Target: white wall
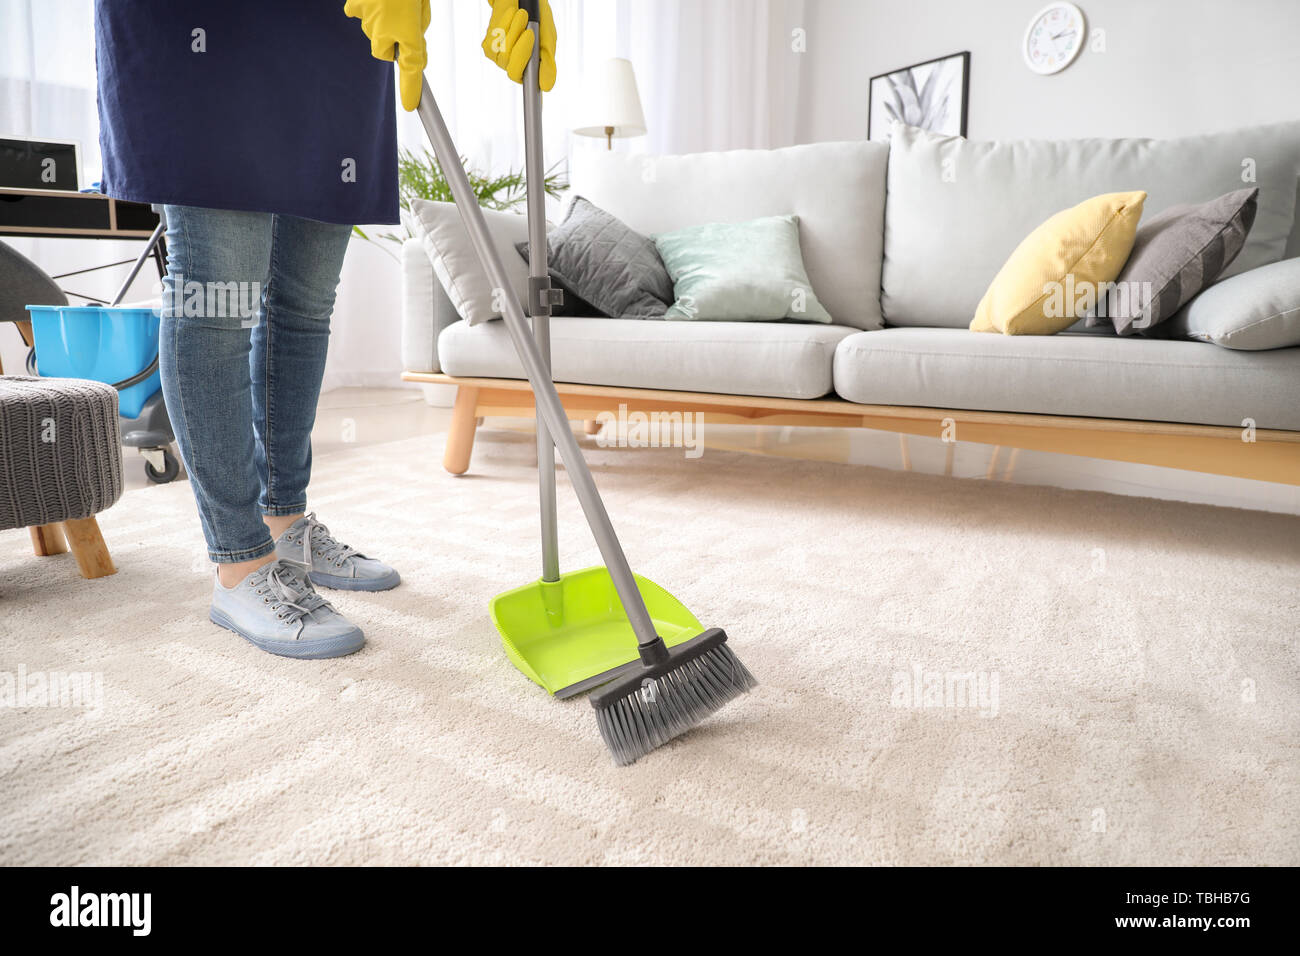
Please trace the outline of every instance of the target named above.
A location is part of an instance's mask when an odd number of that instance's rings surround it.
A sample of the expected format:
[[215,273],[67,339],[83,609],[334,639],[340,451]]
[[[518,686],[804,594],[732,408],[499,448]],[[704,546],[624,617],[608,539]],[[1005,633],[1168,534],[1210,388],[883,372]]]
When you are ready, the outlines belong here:
[[1076,0],[1087,18],[1089,31],[1104,29],[1105,52],[1084,51],[1068,69],[1053,76],[1036,76],[1024,64],[1020,47],[1026,25],[1047,0],[806,0],[808,48],[797,130],[799,141],[863,139],[867,125],[868,77],[965,49],[972,54],[968,137],[978,139],[1151,136],[1162,138],[1300,118],[1300,3],[1295,0]]

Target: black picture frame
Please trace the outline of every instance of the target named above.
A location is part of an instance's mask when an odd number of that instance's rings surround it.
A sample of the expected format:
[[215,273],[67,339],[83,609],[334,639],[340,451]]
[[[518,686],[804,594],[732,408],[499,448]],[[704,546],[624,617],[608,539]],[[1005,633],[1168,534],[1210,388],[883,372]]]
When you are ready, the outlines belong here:
[[[955,135],[967,136],[968,123],[971,56],[970,51],[960,51],[892,70],[870,77],[868,88],[868,113],[867,138],[872,139],[873,124],[876,119],[874,103],[874,86],[878,81],[883,82],[894,76],[950,60],[961,59],[961,82],[959,130]],[[934,130],[947,135],[954,135],[950,130]],[[923,124],[915,124],[927,129]],[[887,139],[886,135],[877,139]]]

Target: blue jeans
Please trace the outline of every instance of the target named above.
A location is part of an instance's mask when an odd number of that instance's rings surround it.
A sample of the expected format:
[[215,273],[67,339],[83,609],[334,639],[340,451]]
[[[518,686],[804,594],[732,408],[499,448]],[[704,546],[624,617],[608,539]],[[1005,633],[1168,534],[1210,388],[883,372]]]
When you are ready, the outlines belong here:
[[247,562],[271,553],[275,546],[261,515],[292,515],[304,512],[311,467],[311,435],[328,348],[329,322],[351,227],[283,215],[166,205],[168,257],[160,335],[160,372],[166,405],[196,499],[210,558],[217,563]]

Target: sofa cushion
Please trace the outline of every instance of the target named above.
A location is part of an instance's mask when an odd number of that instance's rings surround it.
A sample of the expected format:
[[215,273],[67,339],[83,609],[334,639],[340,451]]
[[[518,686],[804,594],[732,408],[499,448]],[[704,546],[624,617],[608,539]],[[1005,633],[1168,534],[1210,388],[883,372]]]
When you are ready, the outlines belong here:
[[1094,290],[1114,280],[1130,256],[1146,194],[1137,192],[1103,194],[1053,215],[1025,238],[1002,266],[979,303],[970,327],[973,331],[1010,334],[1054,334],[1065,330],[1080,318],[1063,291],[1072,284]]
[[[857,331],[849,327],[786,323],[720,322],[646,322],[597,318],[553,318],[550,323],[554,379],[562,382],[792,398],[820,398],[831,391],[831,363],[837,343]],[[524,378],[504,323],[496,322],[474,327],[462,321],[449,326],[439,337],[438,352],[443,371],[457,377]]]
[[[570,204],[563,222],[547,234],[549,274],[565,289],[591,305],[605,316],[627,316],[639,318],[663,317],[673,299],[673,283],[652,239],[630,229],[627,225],[581,196],[576,196]],[[530,259],[528,241],[520,241],[515,246],[526,262]]]
[[[1209,285],[1230,265],[1242,248],[1256,215],[1258,188],[1237,190],[1204,203],[1175,205],[1147,219],[1137,231],[1132,252],[1114,284],[1120,295],[1098,297],[1097,315],[1109,319],[1117,334],[1126,335],[1149,331],[1169,318],[1184,304]],[[1150,291],[1129,294],[1133,289]]]
[[[457,312],[473,325],[501,317],[500,304],[494,296],[492,286],[476,255],[468,233],[454,204],[415,199],[411,204],[414,224],[437,277],[445,289]],[[528,298],[528,266],[520,258],[514,247],[515,242],[527,240],[528,230],[527,217],[519,214],[484,209],[484,218],[515,295],[523,303]]]
[[1251,353],[1230,350],[1199,342],[1064,333],[1051,337],[983,335],[962,329],[903,328],[855,334],[839,343],[834,362],[834,386],[840,397],[863,403],[1239,426],[1251,418],[1257,427],[1300,430],[1300,348]]
[[672,279],[676,300],[665,316],[673,320],[775,321],[784,319],[830,323],[832,319],[818,300],[807,276],[800,250],[798,216],[768,216],[746,223],[711,223],[657,235],[654,242]]
[[1291,258],[1246,272],[1214,284],[1192,300],[1157,331],[1172,337],[1188,337],[1230,349],[1247,350],[1264,350],[1300,346],[1300,258]]
[[891,142],[884,250],[882,308],[887,325],[957,327],[968,324],[985,289],[1017,244],[1052,213],[1103,192],[1146,190],[1145,213],[1148,217],[1176,204],[1203,202],[1244,187],[1259,186],[1257,217],[1240,255],[1222,275],[1229,276],[1283,258],[1294,223],[1300,159],[1300,121],[1167,141],[1146,139],[989,142],[966,141],[896,124]]
[[572,161],[572,183],[582,194],[635,229],[649,235],[712,222],[741,223],[768,215],[798,215],[803,261],[813,290],[835,323],[865,329],[880,328],[880,274],[883,240],[887,144],[862,141],[812,144],[775,150],[744,150],[657,157],[592,150],[577,150]]

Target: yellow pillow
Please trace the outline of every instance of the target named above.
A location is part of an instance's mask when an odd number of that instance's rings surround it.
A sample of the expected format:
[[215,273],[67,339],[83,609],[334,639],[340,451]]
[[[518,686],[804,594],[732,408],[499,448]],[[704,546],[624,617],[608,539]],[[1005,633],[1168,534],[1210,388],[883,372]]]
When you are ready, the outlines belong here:
[[[1089,287],[1094,296],[1100,292],[1098,285],[1115,281],[1131,252],[1147,193],[1135,191],[1100,195],[1052,216],[1021,242],[997,274],[979,304],[970,326],[971,331],[1011,334],[1055,334],[1077,322],[1074,305]],[[1072,274],[1072,283],[1065,278]]]

